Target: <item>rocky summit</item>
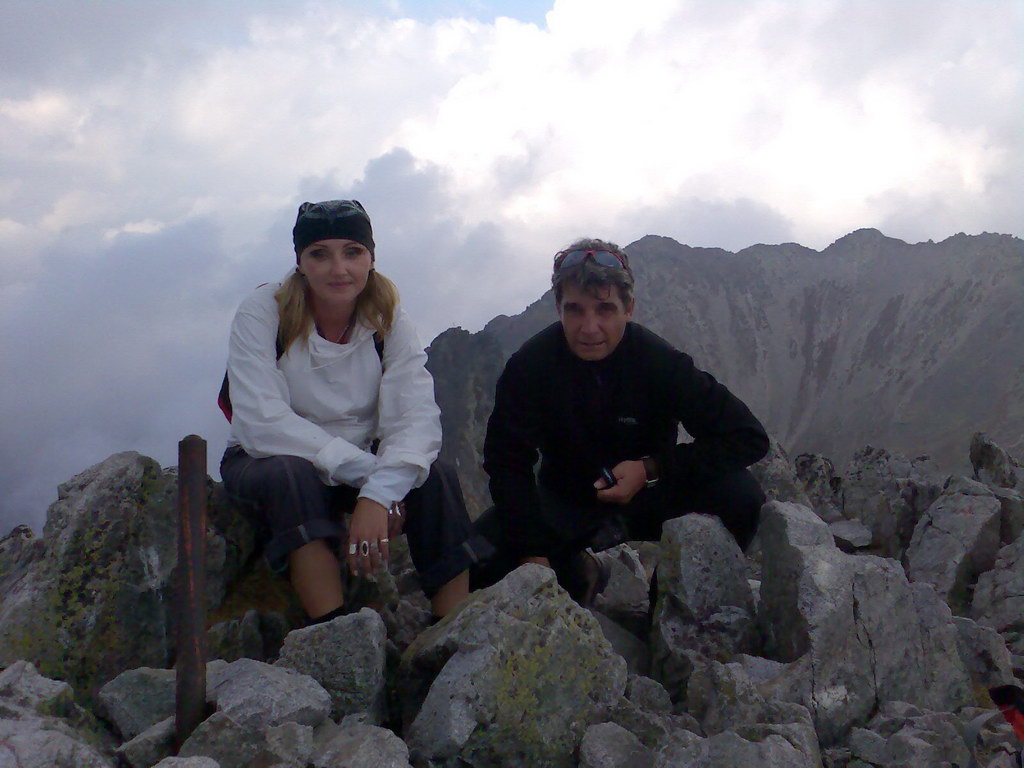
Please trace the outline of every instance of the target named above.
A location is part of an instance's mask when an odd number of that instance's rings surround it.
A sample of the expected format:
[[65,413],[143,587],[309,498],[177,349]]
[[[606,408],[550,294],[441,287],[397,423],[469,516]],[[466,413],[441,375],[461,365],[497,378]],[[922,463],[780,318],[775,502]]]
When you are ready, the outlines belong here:
[[857,450],[843,473],[825,456],[805,454],[791,460],[778,444],[754,469],[769,494],[756,540],[744,554],[716,518],[694,513],[667,522],[660,542],[631,542],[600,553],[612,577],[591,609],[575,604],[547,568],[527,564],[469,599],[434,626],[401,539],[389,566],[372,580],[348,583],[351,613],[324,624],[303,628],[287,585],[262,566],[246,515],[224,503],[219,485],[209,483],[206,716],[175,753],[175,474],[134,453],[117,454],[63,484],[40,538],[20,526],[0,542],[0,766],[15,768],[742,768],[1011,768],[1022,745],[988,692],[1024,677],[1024,473],[1018,458],[982,433],[962,447],[972,470],[944,476],[933,461],[871,446]]

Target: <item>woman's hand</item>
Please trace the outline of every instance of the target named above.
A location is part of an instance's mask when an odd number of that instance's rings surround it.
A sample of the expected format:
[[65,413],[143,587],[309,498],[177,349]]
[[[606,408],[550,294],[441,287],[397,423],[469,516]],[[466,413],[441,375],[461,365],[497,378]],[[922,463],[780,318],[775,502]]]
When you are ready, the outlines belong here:
[[377,502],[360,496],[353,511],[349,527],[346,557],[349,569],[352,575],[370,576],[382,562],[386,563],[389,557],[388,510]]

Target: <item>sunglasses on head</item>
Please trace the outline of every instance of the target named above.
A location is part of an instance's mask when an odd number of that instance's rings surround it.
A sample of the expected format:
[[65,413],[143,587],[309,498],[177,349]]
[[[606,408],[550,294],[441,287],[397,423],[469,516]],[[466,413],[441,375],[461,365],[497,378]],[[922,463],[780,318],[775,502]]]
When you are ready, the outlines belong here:
[[574,249],[559,252],[555,257],[554,264],[555,271],[574,266],[582,263],[589,258],[597,264],[603,266],[618,269],[628,269],[628,263],[624,254],[602,249]]
[[299,218],[327,219],[331,220],[356,215],[366,217],[366,211],[358,201],[342,200],[338,201],[329,201],[314,203],[305,202],[299,207]]

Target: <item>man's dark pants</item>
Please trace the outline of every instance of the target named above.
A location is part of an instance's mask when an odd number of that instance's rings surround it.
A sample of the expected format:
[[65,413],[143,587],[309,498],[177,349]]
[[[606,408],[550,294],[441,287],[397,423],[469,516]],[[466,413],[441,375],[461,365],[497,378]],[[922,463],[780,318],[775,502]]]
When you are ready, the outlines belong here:
[[[591,508],[569,504],[554,494],[540,488],[544,535],[552,544],[547,555],[562,584],[573,578],[573,563],[581,551],[589,547],[597,551],[628,540],[660,540],[664,521],[695,512],[718,516],[743,550],[748,547],[757,529],[760,510],[766,499],[761,487],[749,470],[744,469],[700,484],[691,484],[674,487],[668,483],[661,483],[639,492],[628,505],[599,504]],[[510,547],[505,535],[505,521],[493,506],[474,522],[474,532],[493,543],[497,552],[485,562],[476,564],[471,571],[471,588],[476,589],[495,583],[518,566],[521,554]]]

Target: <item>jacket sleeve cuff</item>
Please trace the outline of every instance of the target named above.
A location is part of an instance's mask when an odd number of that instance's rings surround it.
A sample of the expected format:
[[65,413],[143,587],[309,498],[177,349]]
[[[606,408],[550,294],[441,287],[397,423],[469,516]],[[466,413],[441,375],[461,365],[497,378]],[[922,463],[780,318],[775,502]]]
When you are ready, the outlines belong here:
[[387,509],[396,500],[387,498],[385,493],[380,492],[380,490],[372,488],[365,484],[360,491],[358,498],[366,498],[379,504]]
[[383,467],[378,465],[376,469],[367,479],[360,492],[359,496],[371,499],[387,507],[393,502],[403,500],[414,486],[419,474],[419,468],[411,465],[389,466]]
[[313,463],[326,476],[335,482],[355,487],[361,487],[376,464],[376,457],[372,454],[362,450],[340,437],[334,437],[317,454]]

